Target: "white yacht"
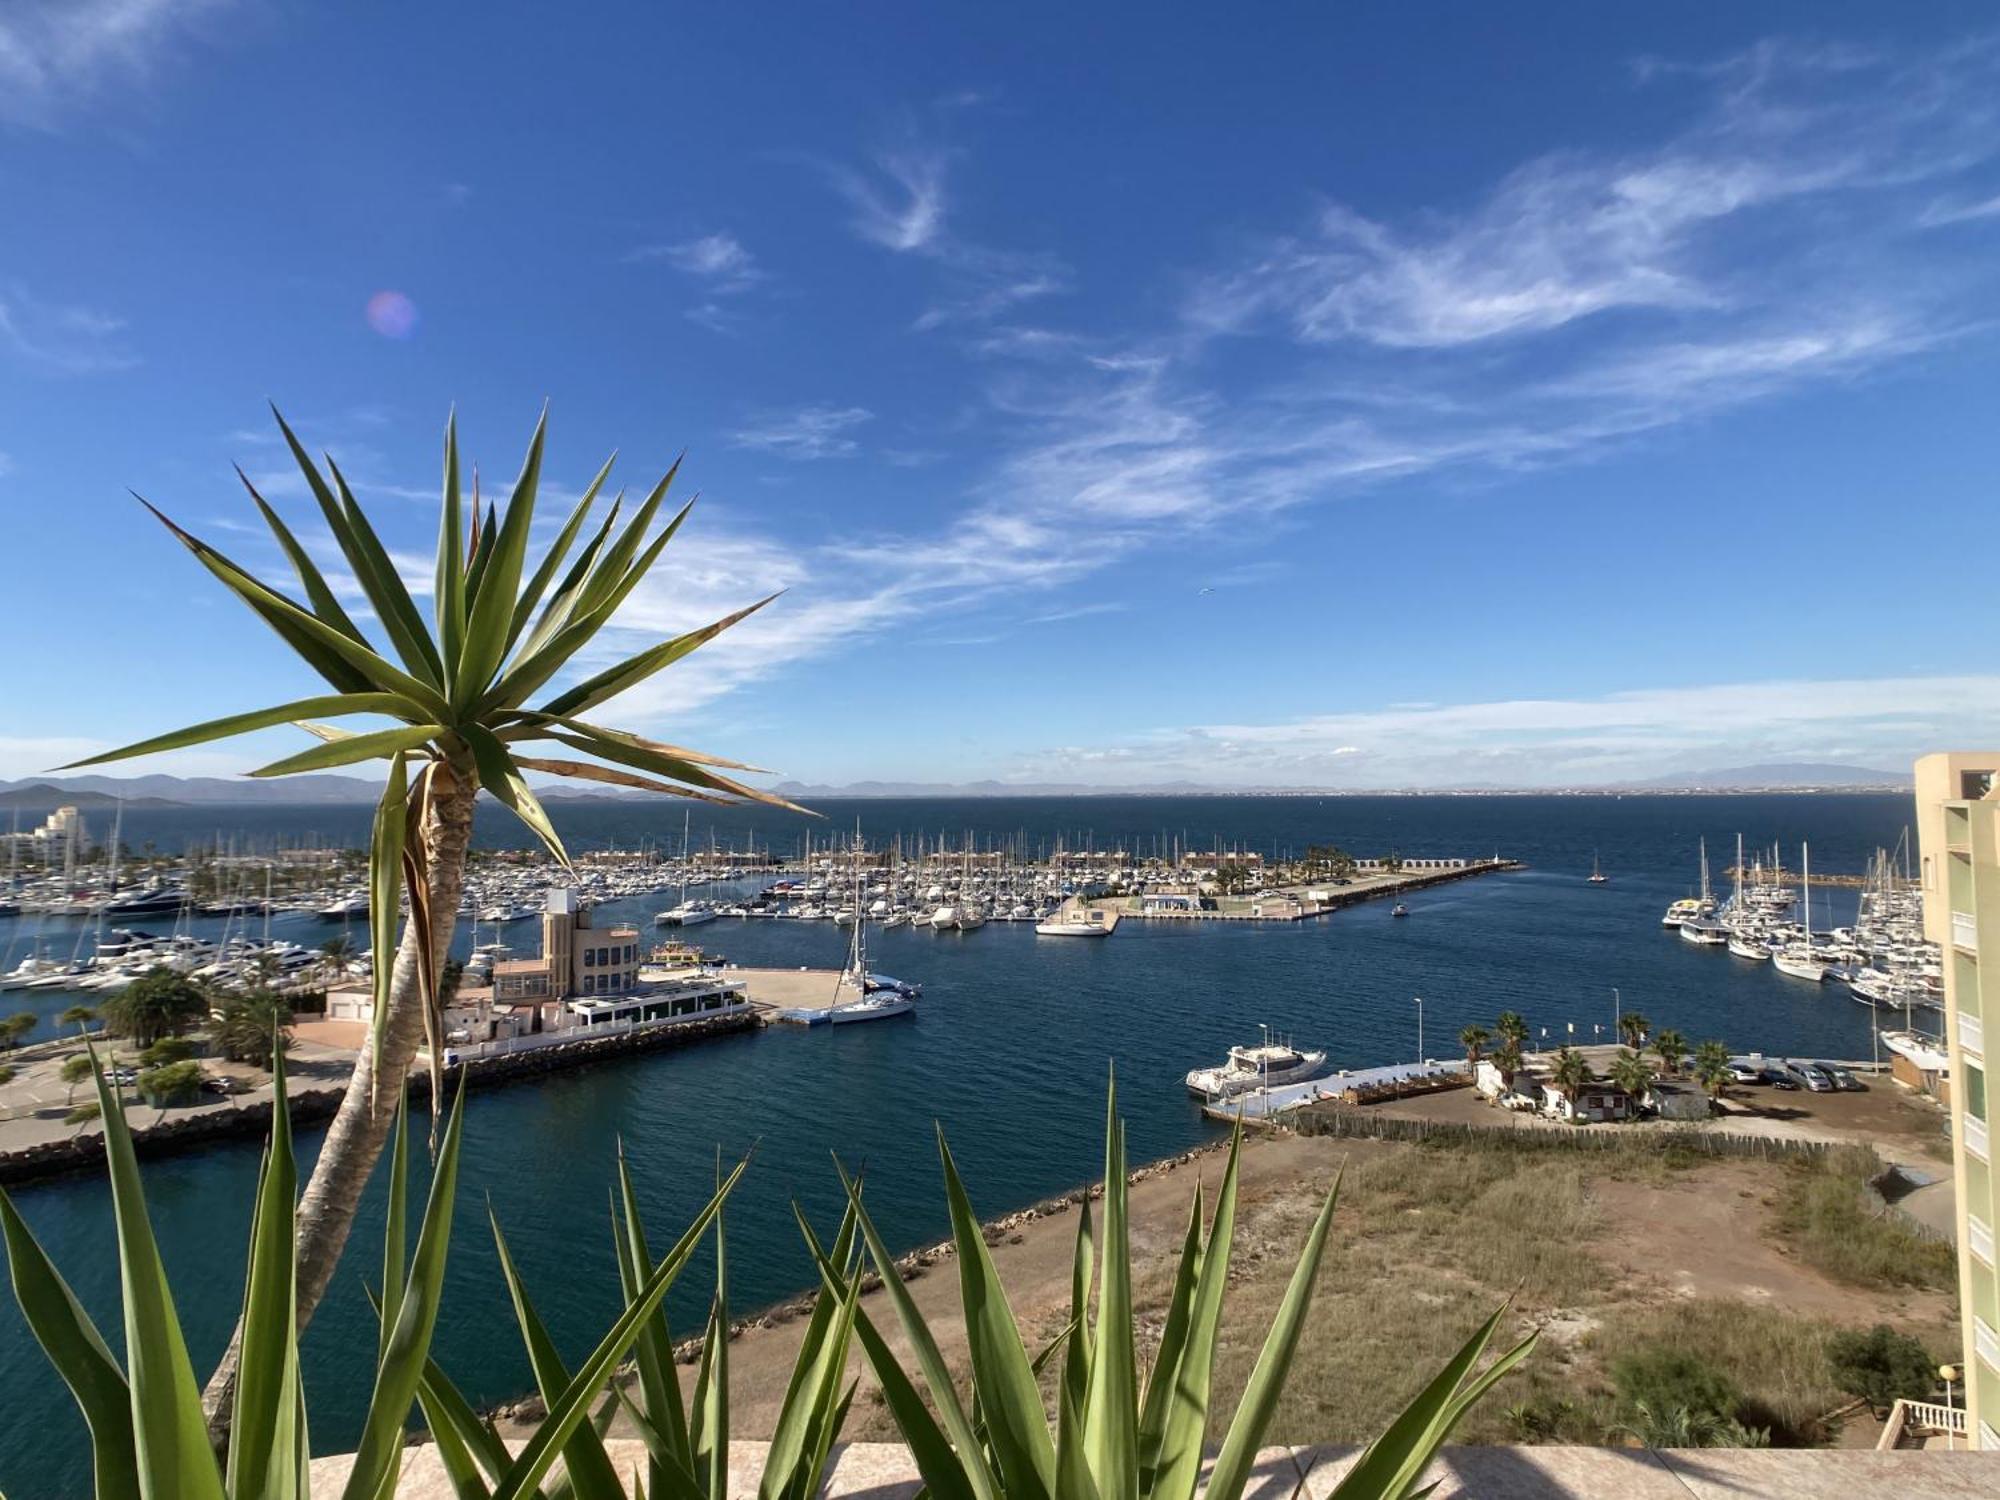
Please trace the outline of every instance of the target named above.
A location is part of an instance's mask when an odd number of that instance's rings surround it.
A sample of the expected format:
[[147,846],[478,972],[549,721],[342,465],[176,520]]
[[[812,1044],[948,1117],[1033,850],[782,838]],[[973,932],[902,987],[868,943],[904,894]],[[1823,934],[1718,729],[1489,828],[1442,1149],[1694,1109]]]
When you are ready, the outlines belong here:
[[1079,907],[1066,912],[1060,909],[1035,925],[1035,932],[1039,935],[1101,938],[1110,935],[1116,924],[1116,917],[1106,909],[1099,907]]
[[1190,1094],[1203,1099],[1224,1098],[1256,1088],[1300,1081],[1312,1076],[1324,1066],[1328,1054],[1323,1050],[1300,1050],[1283,1041],[1273,1041],[1268,1026],[1260,1026],[1261,1042],[1254,1046],[1232,1046],[1226,1063],[1221,1066],[1191,1070],[1185,1077]]
[[938,930],[951,930],[960,927],[960,915],[957,907],[950,905],[940,905],[931,914],[927,920],[932,928]]
[[366,918],[369,912],[369,896],[364,892],[351,892],[317,909],[315,915],[323,920],[342,921],[355,917]]
[[715,910],[706,902],[685,900],[675,907],[657,914],[656,925],[675,926],[683,927],[702,924],[715,919]]

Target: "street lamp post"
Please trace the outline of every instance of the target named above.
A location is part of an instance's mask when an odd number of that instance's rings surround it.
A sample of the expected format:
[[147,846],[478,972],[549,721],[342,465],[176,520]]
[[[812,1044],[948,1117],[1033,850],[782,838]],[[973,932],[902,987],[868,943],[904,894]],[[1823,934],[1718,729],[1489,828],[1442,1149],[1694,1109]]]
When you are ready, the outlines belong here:
[[1613,986],[1612,991],[1614,1003],[1614,1011],[1612,1033],[1614,1037],[1622,1036],[1622,1003],[1618,988]]
[[[1946,1406],[1949,1411],[1954,1405],[1954,1387],[1959,1375],[1958,1366],[1951,1364],[1944,1364],[1939,1367],[1939,1375],[1946,1385]],[[1946,1433],[1948,1450],[1955,1449],[1955,1436],[1951,1428],[1947,1426]]]
[[1421,997],[1412,997],[1416,1008],[1417,1024],[1417,1060],[1420,1065],[1424,1059],[1423,1001]]

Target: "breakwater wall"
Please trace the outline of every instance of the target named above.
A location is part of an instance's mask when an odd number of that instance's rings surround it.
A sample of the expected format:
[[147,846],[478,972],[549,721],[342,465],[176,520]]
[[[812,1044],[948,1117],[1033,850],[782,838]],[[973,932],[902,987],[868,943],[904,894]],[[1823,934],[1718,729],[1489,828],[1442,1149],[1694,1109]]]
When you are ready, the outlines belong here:
[[[532,1081],[548,1074],[632,1054],[676,1048],[730,1033],[752,1030],[764,1023],[754,1012],[587,1039],[462,1063],[446,1071],[446,1088],[459,1077],[476,1090]],[[135,1153],[143,1159],[177,1154],[228,1141],[265,1139],[269,1134],[273,1103],[269,1098],[215,1105],[177,1115],[171,1108],[153,1123],[131,1123]],[[106,1158],[101,1130],[87,1125],[75,1135],[0,1152],[0,1185],[11,1185],[96,1169]],[[341,1082],[291,1086],[287,1094],[294,1125],[320,1123],[336,1114],[347,1087]],[[431,1082],[428,1068],[419,1063],[411,1067],[407,1086],[412,1099],[428,1098]],[[134,1103],[127,1114],[137,1114],[153,1107]]]

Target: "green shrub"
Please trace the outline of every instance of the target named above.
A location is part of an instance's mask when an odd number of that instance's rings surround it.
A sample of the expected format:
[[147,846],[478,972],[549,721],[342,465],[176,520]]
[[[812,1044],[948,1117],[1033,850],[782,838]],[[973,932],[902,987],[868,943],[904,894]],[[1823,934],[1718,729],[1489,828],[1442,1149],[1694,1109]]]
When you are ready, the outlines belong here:
[[183,1037],[175,1036],[163,1038],[144,1048],[138,1055],[138,1062],[142,1067],[155,1068],[187,1060],[194,1057],[194,1043]]
[[1890,1407],[1897,1399],[1926,1400],[1934,1395],[1938,1381],[1936,1362],[1922,1342],[1883,1323],[1865,1331],[1844,1331],[1828,1340],[1827,1357],[1832,1376],[1842,1390],[1866,1400],[1877,1413]]
[[1721,1418],[1734,1417],[1741,1402],[1741,1392],[1729,1377],[1702,1357],[1685,1350],[1656,1345],[1628,1351],[1611,1361],[1611,1376],[1622,1405],[1632,1413],[1644,1408],[1656,1414],[1678,1411]]
[[136,1086],[139,1096],[156,1108],[187,1104],[198,1100],[201,1092],[203,1073],[199,1063],[188,1060],[148,1068],[139,1073]]

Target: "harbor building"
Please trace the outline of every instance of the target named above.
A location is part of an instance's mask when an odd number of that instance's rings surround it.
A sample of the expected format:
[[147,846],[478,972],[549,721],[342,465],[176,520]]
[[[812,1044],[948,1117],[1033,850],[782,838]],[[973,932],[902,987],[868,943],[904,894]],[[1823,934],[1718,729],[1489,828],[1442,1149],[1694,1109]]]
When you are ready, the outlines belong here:
[[[748,1010],[749,1002],[740,983],[693,964],[641,951],[639,929],[626,923],[595,926],[590,905],[572,887],[548,890],[541,919],[541,954],[533,958],[498,958],[487,970],[476,960],[443,1009],[446,1064]],[[373,1022],[373,984],[362,982],[328,990],[327,1019]]]
[[1994,1225],[2000,1221],[1989,1126],[1991,1108],[1983,1027],[1989,987],[2000,1008],[2000,751],[1939,753],[1920,758],[1914,767],[1926,934],[1944,953],[1945,1033],[1949,1058],[1960,1304],[1963,1329],[1962,1377],[1969,1439],[1979,1450],[2000,1451],[2000,1271],[1996,1271]]

